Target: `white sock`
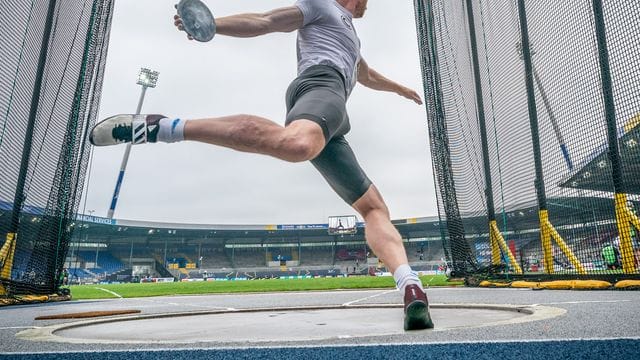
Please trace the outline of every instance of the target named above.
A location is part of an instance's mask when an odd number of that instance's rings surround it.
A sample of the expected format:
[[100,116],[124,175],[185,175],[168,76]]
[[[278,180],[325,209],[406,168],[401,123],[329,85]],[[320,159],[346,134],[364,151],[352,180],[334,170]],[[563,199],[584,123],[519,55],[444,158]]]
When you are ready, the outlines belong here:
[[158,133],[157,140],[162,142],[171,143],[185,140],[184,139],[184,128],[186,121],[178,118],[174,119],[164,118],[159,121],[159,129]]
[[414,284],[419,285],[422,289],[422,284],[419,278],[416,273],[412,271],[410,266],[407,264],[403,264],[398,267],[393,274],[396,284],[397,288],[403,293],[407,285]]

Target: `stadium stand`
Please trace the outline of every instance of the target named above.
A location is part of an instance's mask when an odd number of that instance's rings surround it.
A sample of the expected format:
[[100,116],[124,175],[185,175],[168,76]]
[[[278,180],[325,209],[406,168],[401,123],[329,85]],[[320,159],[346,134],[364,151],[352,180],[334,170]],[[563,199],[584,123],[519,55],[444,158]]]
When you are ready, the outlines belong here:
[[[84,217],[79,231],[75,233],[71,243],[72,252],[67,256],[65,264],[82,282],[105,281],[111,282],[138,281],[153,276],[186,280],[213,278],[217,279],[286,277],[367,274],[369,269],[366,260],[367,250],[362,223],[356,234],[347,236],[327,235],[327,225],[203,225],[177,224]],[[395,220],[394,223],[403,236],[410,261],[424,267],[425,271],[433,271],[440,265],[443,248],[436,246],[439,230],[436,217],[406,220]],[[421,262],[415,255],[420,243],[426,241],[428,245],[424,250],[424,258]],[[96,248],[99,256],[96,266]]]
[[300,260],[300,265],[308,266],[331,265],[335,264],[334,255],[330,247],[323,246],[325,247],[314,247],[302,248]]
[[223,269],[232,268],[232,263],[227,254],[223,248],[208,247],[202,247],[201,251],[201,255],[202,259],[200,262],[200,267],[210,269]]
[[250,248],[248,249],[234,249],[232,256],[232,262],[235,268],[249,268],[264,267],[266,264],[266,257],[264,249],[254,248]]

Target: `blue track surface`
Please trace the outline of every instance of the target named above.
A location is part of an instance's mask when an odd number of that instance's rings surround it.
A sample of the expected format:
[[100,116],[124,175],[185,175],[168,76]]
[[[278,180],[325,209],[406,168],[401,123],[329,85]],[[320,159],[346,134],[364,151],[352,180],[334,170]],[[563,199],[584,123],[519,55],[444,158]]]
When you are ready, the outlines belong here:
[[[399,292],[380,289],[349,291],[203,295],[80,301],[0,308],[0,359],[115,359],[138,360],[186,359],[190,360],[211,359],[330,359],[368,360],[373,359],[517,359],[521,360],[574,359],[640,360],[640,297],[637,292],[605,291],[536,291],[517,289],[434,288],[427,290],[434,306],[467,304],[502,305],[508,304],[535,309],[554,309],[556,316],[528,319],[519,316],[508,322],[497,322],[496,314],[462,312],[451,309],[434,308],[436,330],[430,331],[404,332],[399,321],[396,329],[388,310],[382,310],[377,320],[344,311],[345,323],[330,317],[327,324],[316,324],[314,315],[286,318],[296,322],[276,322],[264,326],[264,332],[249,329],[255,324],[241,322],[253,320],[238,317],[233,325],[192,321],[187,321],[193,328],[177,325],[178,333],[172,334],[171,317],[159,323],[159,329],[150,328],[143,322],[130,321],[122,324],[135,337],[124,341],[107,341],[112,338],[117,340],[118,328],[86,326],[78,333],[62,331],[48,336],[52,328],[73,324],[78,320],[34,320],[40,316],[102,310],[138,309],[146,316],[159,316],[225,309],[276,309],[287,307],[347,306],[347,304],[388,305],[399,304]],[[377,334],[371,329],[371,336],[359,332],[364,325],[387,329]],[[330,324],[337,327],[325,335],[314,333],[315,329]],[[474,316],[471,320],[492,323],[482,327],[470,326],[469,316]]]
[[205,359],[303,359],[307,360],[318,359],[484,359],[517,359],[521,360],[560,359],[598,359],[635,360],[640,359],[640,339],[616,339],[614,340],[580,340],[558,341],[514,342],[468,343],[404,345],[388,345],[288,348],[223,349],[201,350],[164,350],[108,352],[58,353],[40,354],[14,354],[0,355],[0,358],[27,360],[52,360],[57,359],[80,360],[89,359],[116,360]]

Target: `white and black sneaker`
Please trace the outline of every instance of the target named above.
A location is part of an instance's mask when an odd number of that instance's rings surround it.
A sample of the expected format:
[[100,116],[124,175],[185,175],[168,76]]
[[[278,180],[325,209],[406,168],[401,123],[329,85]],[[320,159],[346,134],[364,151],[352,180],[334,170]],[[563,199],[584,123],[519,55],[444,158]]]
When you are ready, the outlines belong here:
[[149,142],[154,143],[157,141],[157,135],[160,127],[158,122],[166,116],[155,114],[142,114],[138,115],[128,114],[122,114],[107,118],[94,126],[90,133],[89,138],[91,144],[95,146],[107,146],[130,142],[135,145]]

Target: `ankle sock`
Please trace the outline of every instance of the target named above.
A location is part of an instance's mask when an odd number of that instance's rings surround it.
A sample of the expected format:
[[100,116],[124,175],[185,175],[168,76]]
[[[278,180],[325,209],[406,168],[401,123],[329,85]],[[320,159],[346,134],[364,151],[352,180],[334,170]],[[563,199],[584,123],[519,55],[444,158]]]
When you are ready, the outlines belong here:
[[393,274],[398,290],[404,293],[406,286],[412,284],[416,284],[422,288],[422,284],[419,278],[415,272],[411,270],[411,267],[407,264],[403,264],[398,267]]
[[164,118],[159,121],[159,129],[158,133],[157,140],[162,142],[171,143],[185,140],[184,139],[184,128],[186,121],[178,118],[174,119]]

